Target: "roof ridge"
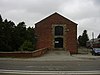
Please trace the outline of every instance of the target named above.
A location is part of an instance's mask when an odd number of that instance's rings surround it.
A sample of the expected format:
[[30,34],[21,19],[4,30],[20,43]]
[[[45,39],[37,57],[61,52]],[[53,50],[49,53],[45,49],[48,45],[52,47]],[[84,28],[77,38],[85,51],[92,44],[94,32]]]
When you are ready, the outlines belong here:
[[69,21],[70,21],[75,24],[77,25],[78,24],[74,22],[67,18],[63,16],[57,12],[54,12],[54,13],[48,16],[36,23],[35,24],[35,25],[46,19],[55,14],[59,15],[64,18],[68,20]]

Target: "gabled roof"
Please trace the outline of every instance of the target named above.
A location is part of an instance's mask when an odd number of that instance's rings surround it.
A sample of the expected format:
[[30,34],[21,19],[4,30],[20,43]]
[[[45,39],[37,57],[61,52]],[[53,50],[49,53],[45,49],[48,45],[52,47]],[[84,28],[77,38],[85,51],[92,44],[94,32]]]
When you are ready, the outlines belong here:
[[70,20],[56,12],[47,17],[36,23],[35,24],[35,25],[45,20],[46,19],[47,19],[52,16],[57,15],[58,15],[71,22],[77,25],[78,24]]

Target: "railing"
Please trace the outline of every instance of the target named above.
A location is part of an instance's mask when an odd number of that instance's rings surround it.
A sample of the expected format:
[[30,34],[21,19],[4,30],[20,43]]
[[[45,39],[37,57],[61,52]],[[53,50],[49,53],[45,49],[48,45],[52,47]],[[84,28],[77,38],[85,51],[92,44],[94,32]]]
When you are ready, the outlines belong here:
[[43,49],[39,49],[37,50],[32,52],[32,56],[34,57],[38,57],[43,55],[49,51],[49,48],[41,48]]

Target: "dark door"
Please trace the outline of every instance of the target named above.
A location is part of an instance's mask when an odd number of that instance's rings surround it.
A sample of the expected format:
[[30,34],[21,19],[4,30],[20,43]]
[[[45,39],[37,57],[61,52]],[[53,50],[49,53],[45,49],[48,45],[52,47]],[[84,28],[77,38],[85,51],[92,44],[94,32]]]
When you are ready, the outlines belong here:
[[63,38],[57,37],[59,38],[55,38],[55,43],[54,41],[55,45],[55,48],[63,48]]

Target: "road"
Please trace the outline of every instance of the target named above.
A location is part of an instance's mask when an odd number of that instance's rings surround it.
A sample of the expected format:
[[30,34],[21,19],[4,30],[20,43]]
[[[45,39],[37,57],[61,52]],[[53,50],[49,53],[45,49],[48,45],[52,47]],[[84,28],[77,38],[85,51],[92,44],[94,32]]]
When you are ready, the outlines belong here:
[[36,71],[87,71],[96,70],[100,70],[100,60],[91,60],[77,61],[73,60],[75,61],[37,61],[27,60],[29,61],[25,60],[27,61],[23,60],[4,60],[0,61],[0,69],[9,70],[21,70]]
[[99,75],[100,73],[100,58],[93,59],[79,60],[74,60],[58,61],[37,61],[22,59],[23,60],[19,59],[17,60],[14,58],[10,59],[12,60],[8,59],[6,61],[6,59],[4,60],[0,59],[0,75],[30,75],[28,74],[35,75],[77,75],[79,74],[76,74],[76,72],[80,74],[79,75],[89,75],[87,74],[92,75]]

